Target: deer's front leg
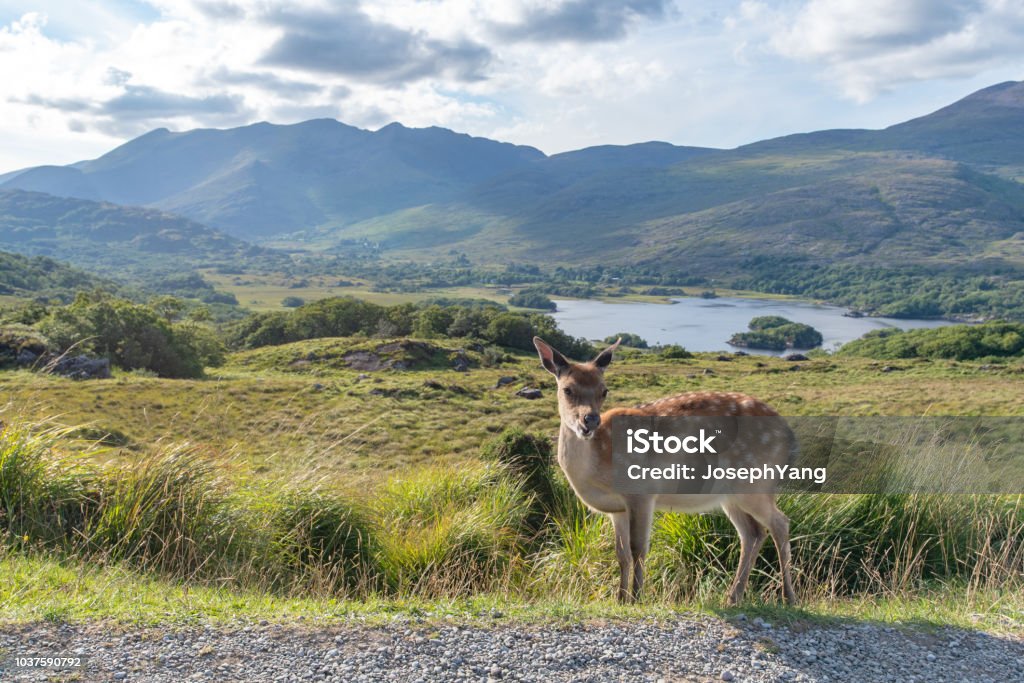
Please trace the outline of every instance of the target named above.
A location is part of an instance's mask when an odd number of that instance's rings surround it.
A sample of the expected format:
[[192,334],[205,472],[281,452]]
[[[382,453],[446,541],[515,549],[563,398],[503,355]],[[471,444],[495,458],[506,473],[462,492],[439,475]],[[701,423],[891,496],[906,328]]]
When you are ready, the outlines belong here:
[[649,497],[637,500],[630,505],[630,525],[629,536],[632,559],[633,583],[632,597],[634,601],[639,601],[644,583],[646,557],[649,550],[654,511],[654,499]]
[[620,577],[618,593],[618,599],[621,604],[629,601],[629,582],[632,566],[632,554],[630,540],[629,510],[623,512],[613,513],[609,515],[613,524],[615,540],[615,549],[620,571]]

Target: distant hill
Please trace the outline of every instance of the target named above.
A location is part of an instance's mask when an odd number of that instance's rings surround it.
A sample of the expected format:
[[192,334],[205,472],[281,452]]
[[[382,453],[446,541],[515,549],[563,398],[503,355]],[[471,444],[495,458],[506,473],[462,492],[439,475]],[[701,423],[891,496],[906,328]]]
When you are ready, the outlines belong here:
[[119,287],[109,280],[93,275],[46,257],[30,257],[0,251],[0,295],[30,298],[41,297],[50,297],[66,300],[70,299],[76,291],[100,288],[116,291]]
[[0,177],[0,188],[19,188],[168,209],[248,240],[300,232],[288,239],[326,250],[348,239],[379,243],[386,254],[428,260],[459,250],[478,263],[625,264],[724,281],[750,276],[750,263],[774,259],[811,266],[961,268],[1013,274],[1024,265],[1024,83],[1010,82],[989,87],[926,116],[879,130],[834,130],[782,137],[728,150],[680,147],[662,143],[596,147],[548,156],[535,149],[466,136],[439,128],[411,129],[393,124],[373,133],[326,119],[288,126],[261,124],[228,130],[153,131],[95,160],[64,167],[40,167]]
[[262,123],[229,130],[195,130],[176,134],[161,128],[131,141],[97,159],[65,167],[43,166],[0,177],[0,186],[129,205],[145,205],[172,211],[246,239],[297,231],[323,225],[341,225],[404,208],[451,199],[470,186],[545,158],[539,150],[459,134],[442,128],[410,129],[395,123],[373,133],[332,120],[315,120],[285,126]]
[[324,244],[340,235],[378,240],[394,251],[412,255],[434,245],[436,255],[453,247],[483,261],[495,254],[524,261],[582,264],[635,264],[723,279],[745,274],[750,258],[799,257],[816,264],[842,263],[903,266],[909,263],[941,268],[983,261],[990,267],[1024,265],[1024,83],[1007,83],[985,89],[933,114],[882,130],[837,130],[789,136],[729,150],[688,150],[682,158],[645,164],[642,145],[629,164],[599,163],[587,174],[558,172],[559,157],[589,154],[589,150],[551,157],[533,168],[493,179],[468,191],[456,201],[415,208],[374,218],[324,234]]
[[48,256],[92,271],[105,272],[122,279],[137,271],[149,274],[163,272],[178,273],[191,267],[221,263],[233,263],[266,255],[266,251],[187,219],[160,211],[17,190],[0,191],[0,249],[31,255]]

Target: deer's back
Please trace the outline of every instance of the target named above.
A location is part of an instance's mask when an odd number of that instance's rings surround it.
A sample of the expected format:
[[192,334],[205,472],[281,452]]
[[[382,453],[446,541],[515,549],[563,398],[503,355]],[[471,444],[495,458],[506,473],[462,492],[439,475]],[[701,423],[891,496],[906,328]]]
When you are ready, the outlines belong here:
[[653,416],[777,416],[777,412],[767,404],[748,395],[736,392],[714,392],[700,391],[680,394],[663,398],[628,409],[615,409],[608,411],[609,415],[622,414]]

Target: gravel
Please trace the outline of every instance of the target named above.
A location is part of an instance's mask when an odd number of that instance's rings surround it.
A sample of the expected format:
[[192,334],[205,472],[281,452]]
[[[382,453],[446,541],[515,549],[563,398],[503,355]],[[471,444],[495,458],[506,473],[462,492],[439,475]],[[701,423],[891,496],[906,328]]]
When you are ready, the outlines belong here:
[[706,615],[674,619],[578,624],[523,624],[498,619],[493,626],[408,621],[405,617],[383,627],[356,622],[319,628],[261,622],[234,626],[169,628],[143,628],[100,623],[0,625],[0,662],[13,655],[52,656],[59,653],[88,656],[86,669],[76,672],[0,670],[0,680],[154,681],[351,682],[403,681],[642,681],[672,683],[687,681],[890,681],[894,682],[967,681],[980,683],[1024,680],[1024,639],[951,628],[924,630],[850,621],[824,625],[802,623],[788,626],[740,616],[728,621]]

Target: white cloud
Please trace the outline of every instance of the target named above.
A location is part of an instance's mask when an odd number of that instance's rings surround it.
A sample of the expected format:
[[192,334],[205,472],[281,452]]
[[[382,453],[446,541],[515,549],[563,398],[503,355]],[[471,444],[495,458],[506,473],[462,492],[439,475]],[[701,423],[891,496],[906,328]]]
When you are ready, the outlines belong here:
[[[826,127],[882,125],[927,112],[921,107],[947,103],[972,89],[1006,79],[1007,71],[1021,64],[1024,12],[1019,0],[959,2],[821,0],[774,2],[763,0],[631,0],[627,3],[529,0],[350,0],[149,0],[132,3],[80,3],[40,0],[44,13],[17,15],[14,0],[0,2],[0,70],[5,76],[0,102],[0,132],[8,142],[0,152],[0,172],[35,163],[64,163],[95,155],[151,128],[225,127],[264,120],[287,124],[310,117],[334,116],[352,125],[374,128],[394,120],[413,126],[439,125],[559,152],[584,145],[660,139],[682,144],[730,146],[774,135]],[[355,30],[366,48],[381,47],[386,53],[366,56],[341,48],[315,54],[309,50]],[[957,77],[965,80],[944,90],[930,84]],[[873,105],[852,106],[837,95]]]
[[1013,0],[901,0],[810,0],[792,17],[789,26],[776,32],[770,43],[780,55],[818,65],[826,78],[836,83],[846,97],[859,102],[865,102],[902,84],[939,78],[960,78],[973,76],[987,69],[1024,66],[1024,4]]

